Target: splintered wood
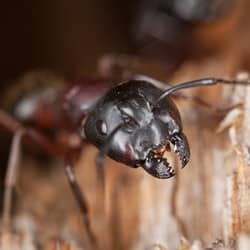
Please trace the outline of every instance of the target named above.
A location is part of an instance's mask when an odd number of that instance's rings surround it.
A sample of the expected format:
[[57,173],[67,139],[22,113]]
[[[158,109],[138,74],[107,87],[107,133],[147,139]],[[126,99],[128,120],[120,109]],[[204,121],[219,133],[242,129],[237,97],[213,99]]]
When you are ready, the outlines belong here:
[[[92,146],[84,148],[81,158],[76,167],[76,174],[89,205],[91,226],[97,239],[98,248],[90,245],[82,222],[82,218],[73,198],[64,174],[61,162],[51,162],[49,167],[47,161],[24,159],[21,164],[12,220],[12,232],[1,228],[0,250],[95,250],[200,250],[250,250],[250,87],[221,85],[217,86],[185,90],[186,95],[196,95],[221,108],[241,103],[227,113],[220,113],[205,109],[189,101],[178,100],[177,104],[183,119],[183,129],[188,138],[191,152],[191,160],[182,171],[178,161],[172,160],[178,175],[168,180],[160,180],[152,177],[140,168],[134,169],[115,162],[108,158],[105,159],[105,190],[100,190],[100,181],[97,177],[95,162],[96,149]],[[241,70],[249,71],[249,27],[246,31],[248,17],[244,17],[236,26],[234,33],[230,35],[225,48],[221,45],[220,51],[198,60],[185,61],[170,75],[159,74],[159,78],[173,83],[173,84],[210,76],[231,79],[249,76]],[[139,73],[148,71],[135,68]]]
[[[97,152],[92,146],[85,149],[76,168],[77,177],[89,202],[91,225],[97,238],[99,249],[121,249],[198,250],[203,249],[226,250],[242,250],[249,249],[250,236],[250,165],[249,147],[250,129],[249,125],[250,113],[250,87],[244,86],[221,86],[214,88],[188,90],[188,95],[198,95],[205,98],[216,105],[225,107],[232,104],[243,104],[225,114],[219,114],[209,110],[205,110],[191,102],[177,102],[182,114],[184,131],[189,139],[191,152],[191,160],[187,167],[181,171],[178,161],[172,161],[177,171],[177,176],[168,180],[158,180],[148,175],[141,169],[130,169],[109,159],[105,161],[106,178],[105,192],[99,189],[94,159]],[[18,186],[16,210],[12,223],[15,229],[13,233],[3,230],[1,237],[1,250],[12,249],[32,249],[58,250],[93,249],[89,243],[84,230],[79,212],[75,204],[59,163],[54,166],[47,172],[36,168],[33,161],[26,161],[26,166],[22,168],[20,184]],[[210,59],[204,61],[198,65],[185,63],[173,77],[173,82],[197,78],[203,75],[212,75],[216,76],[223,72],[223,76],[237,77],[235,69],[240,66],[231,67],[230,58],[234,58],[234,64],[237,60],[236,56],[223,54],[214,61]],[[242,77],[242,72],[238,77]]]

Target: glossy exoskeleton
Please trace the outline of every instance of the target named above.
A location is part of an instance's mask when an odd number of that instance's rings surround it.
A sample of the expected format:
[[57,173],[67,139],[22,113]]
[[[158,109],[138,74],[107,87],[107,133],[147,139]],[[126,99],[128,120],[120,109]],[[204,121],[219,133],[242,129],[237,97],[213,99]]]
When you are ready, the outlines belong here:
[[[12,188],[15,184],[16,172],[20,144],[23,137],[28,142],[35,142],[50,155],[62,157],[65,159],[65,169],[71,188],[81,210],[89,237],[94,242],[95,238],[90,226],[87,203],[76,180],[73,169],[75,151],[79,152],[85,140],[99,148],[98,165],[103,165],[103,158],[106,154],[113,159],[134,168],[141,167],[147,172],[156,178],[165,179],[171,177],[175,174],[174,169],[169,165],[165,153],[170,150],[172,143],[174,152],[179,156],[183,168],[188,163],[190,156],[188,141],[182,130],[182,124],[179,112],[171,97],[186,97],[175,92],[183,89],[201,86],[214,85],[219,83],[232,84],[250,84],[250,81],[239,81],[210,78],[196,80],[173,86],[166,85],[149,77],[139,76],[132,79],[113,86],[107,81],[81,81],[63,88],[51,95],[50,91],[39,91],[20,99],[15,113],[19,120],[13,118],[5,112],[0,110],[0,125],[14,134],[8,165],[4,198],[3,221],[9,223]],[[68,132],[68,141],[52,140],[47,136],[35,129],[44,120],[48,121],[40,126],[43,127],[54,126],[54,131],[63,130]],[[198,98],[193,99],[205,106],[215,108],[206,102]],[[72,135],[80,137],[72,144]],[[19,121],[29,123],[32,127],[26,126]]]
[[176,152],[180,156],[183,168],[188,161],[190,156],[188,143],[186,138],[182,131],[182,126],[179,112],[173,101],[168,97],[166,97],[154,106],[162,92],[163,91],[148,82],[132,80],[121,84],[108,91],[104,97],[99,100],[94,109],[89,115],[84,126],[84,133],[89,140],[101,150],[108,146],[107,154],[113,159],[132,167],[141,167],[156,178],[168,178],[174,175],[174,170],[163,156],[165,151],[169,150],[169,144],[172,143]]

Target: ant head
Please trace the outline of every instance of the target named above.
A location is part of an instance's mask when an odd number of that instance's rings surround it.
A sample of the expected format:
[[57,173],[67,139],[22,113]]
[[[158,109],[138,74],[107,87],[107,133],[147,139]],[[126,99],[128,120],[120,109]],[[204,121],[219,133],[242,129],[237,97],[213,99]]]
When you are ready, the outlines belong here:
[[101,150],[108,146],[108,155],[117,161],[122,162],[130,166],[135,167],[141,166],[149,173],[154,176],[160,178],[169,178],[175,174],[173,169],[167,161],[165,152],[170,149],[170,144],[174,145],[174,152],[178,154],[184,168],[189,159],[189,147],[185,136],[182,131],[181,119],[177,108],[169,97],[163,99],[155,105],[162,91],[146,81],[136,81],[132,80],[121,84],[111,89],[97,104],[94,109],[89,115],[84,126],[84,132],[87,138]]

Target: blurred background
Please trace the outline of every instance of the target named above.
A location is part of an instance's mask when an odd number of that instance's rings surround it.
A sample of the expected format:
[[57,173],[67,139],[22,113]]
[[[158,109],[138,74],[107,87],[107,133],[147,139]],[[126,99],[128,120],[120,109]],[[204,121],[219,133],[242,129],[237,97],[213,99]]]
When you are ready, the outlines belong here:
[[131,6],[129,2],[117,1],[75,1],[71,2],[67,1],[26,1],[21,3],[17,1],[3,3],[1,10],[1,84],[18,76],[23,72],[36,68],[45,68],[72,75],[87,74],[95,70],[96,60],[104,53],[112,52],[115,50],[123,52],[129,52],[129,47],[128,43],[129,37],[129,32],[128,23],[130,22],[131,10]]
[[[110,0],[76,0],[72,1],[60,0],[55,0],[4,1],[1,5],[0,14],[0,28],[1,32],[0,47],[1,60],[0,64],[1,108],[5,108],[8,102],[13,106],[19,97],[26,93],[19,92],[20,79],[25,73],[38,70],[47,70],[61,76],[69,81],[82,78],[123,78],[117,75],[116,66],[119,68],[118,73],[123,72],[123,68],[128,69],[129,73],[142,73],[167,81],[179,82],[200,77],[213,76],[232,76],[240,70],[250,70],[250,64],[250,23],[249,12],[250,4],[248,0],[149,0],[126,1]],[[131,226],[138,216],[124,213],[123,216],[132,224],[123,227],[123,232],[116,228],[111,232],[120,235],[119,240],[113,240],[109,249],[128,249],[133,243],[136,237],[131,231]],[[53,191],[48,191],[57,173],[48,177],[46,173],[32,173],[27,170],[33,169],[33,162],[28,164],[24,179],[32,178],[31,185],[39,186],[39,182],[34,184],[34,177],[41,180],[42,190],[47,187],[47,194]],[[1,131],[0,150],[1,174],[3,179],[9,148],[10,135]],[[121,186],[136,186],[136,181],[141,178],[141,174],[134,177],[129,173],[122,174]],[[205,96],[216,102],[221,99],[219,94],[215,91],[200,91],[196,92],[201,96]],[[206,236],[206,230],[197,226],[196,230],[187,231],[187,236],[192,240],[196,238],[201,230]],[[51,208],[52,201],[59,193],[44,198],[42,194],[35,193],[32,197],[43,197],[40,199],[51,199]],[[90,194],[94,189],[94,184],[85,180],[89,186]],[[78,224],[75,230],[77,237],[73,237],[81,240]],[[205,242],[209,242],[214,234],[210,234],[208,238],[202,236]],[[60,185],[65,183],[60,179],[56,189],[60,191]],[[73,205],[62,211],[68,214]],[[9,99],[10,93],[18,93],[15,101],[15,94]],[[126,228],[130,229],[127,237],[124,232]],[[57,217],[52,216],[51,220],[59,221]],[[123,187],[119,186],[118,191],[124,192]],[[116,205],[118,210],[124,200]],[[94,153],[89,154],[94,160]],[[26,209],[27,203],[21,207]],[[115,183],[113,176],[111,183]],[[22,191],[25,193],[25,184]],[[52,235],[57,235],[53,230]]]
[[227,38],[231,38],[230,34],[238,21],[238,12],[241,11],[242,0],[234,0],[226,1],[220,0],[208,1],[182,1],[160,0],[117,1],[113,0],[97,1],[51,1],[27,1],[23,2],[15,1],[2,3],[1,11],[1,39],[0,43],[1,63],[1,86],[25,72],[39,68],[45,68],[75,77],[82,75],[93,75],[96,71],[97,60],[105,54],[114,53],[144,54],[169,61],[175,61],[177,57],[182,57],[187,54],[194,56],[200,52],[204,55],[204,49],[212,51],[224,46],[229,42]]

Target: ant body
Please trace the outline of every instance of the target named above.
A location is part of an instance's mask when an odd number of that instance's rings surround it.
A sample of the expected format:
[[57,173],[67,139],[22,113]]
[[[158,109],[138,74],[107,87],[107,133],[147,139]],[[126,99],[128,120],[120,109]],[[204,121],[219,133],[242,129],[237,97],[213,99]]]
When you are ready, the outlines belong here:
[[[148,173],[157,178],[164,179],[174,176],[175,172],[166,159],[165,153],[170,150],[170,144],[174,146],[174,151],[179,157],[183,168],[188,163],[190,156],[188,141],[182,130],[181,116],[171,97],[186,98],[184,95],[176,93],[180,90],[189,88],[219,84],[250,84],[250,81],[242,81],[211,78],[206,78],[183,83],[175,86],[170,86],[148,77],[138,76],[133,79],[111,86],[108,81],[91,81],[87,84],[77,83],[60,91],[51,98],[40,99],[36,106],[32,103],[33,110],[26,118],[35,123],[44,120],[51,121],[47,124],[53,125],[57,129],[61,128],[70,131],[80,130],[78,143],[64,143],[52,140],[31,127],[26,127],[3,111],[0,111],[0,125],[14,134],[10,152],[6,178],[6,183],[4,199],[3,221],[8,224],[9,219],[12,189],[15,184],[16,172],[21,141],[23,137],[28,142],[32,141],[38,144],[50,155],[63,157],[65,161],[65,170],[74,195],[82,212],[89,237],[95,242],[94,235],[91,229],[88,214],[87,203],[76,180],[73,167],[76,152],[78,153],[86,140],[96,146],[100,151],[97,158],[99,167],[103,166],[103,158],[107,155],[113,159],[134,168],[141,167]],[[23,103],[19,102],[19,120],[24,113],[25,102],[29,102],[27,96]],[[207,103],[197,97],[192,98],[199,103],[208,107],[214,108],[214,106]],[[43,95],[40,91],[39,96]]]

